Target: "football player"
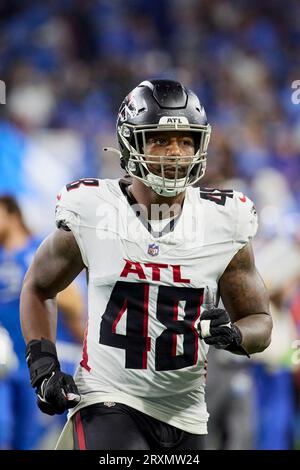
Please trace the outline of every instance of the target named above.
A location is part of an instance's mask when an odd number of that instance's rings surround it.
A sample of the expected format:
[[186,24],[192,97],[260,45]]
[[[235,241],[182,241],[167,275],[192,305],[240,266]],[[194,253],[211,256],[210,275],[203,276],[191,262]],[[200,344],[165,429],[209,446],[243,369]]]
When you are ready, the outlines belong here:
[[[265,349],[270,342],[272,325],[265,286],[255,267],[251,241],[257,229],[257,218],[253,203],[243,194],[230,190],[204,189],[193,187],[205,174],[207,149],[211,131],[204,109],[196,95],[178,82],[167,80],[142,81],[124,100],[118,113],[117,130],[121,165],[129,177],[122,180],[82,179],[66,185],[57,197],[56,222],[58,229],[41,245],[27,274],[23,287],[21,303],[21,318],[31,383],[36,390],[39,409],[49,414],[61,413],[70,408],[69,419],[57,445],[58,449],[202,449],[208,418],[205,401],[206,359],[209,345],[247,356]],[[60,369],[55,346],[56,313],[55,298],[84,268],[87,272],[89,295],[89,315],[81,361],[74,379]],[[220,296],[225,308],[217,308]]]

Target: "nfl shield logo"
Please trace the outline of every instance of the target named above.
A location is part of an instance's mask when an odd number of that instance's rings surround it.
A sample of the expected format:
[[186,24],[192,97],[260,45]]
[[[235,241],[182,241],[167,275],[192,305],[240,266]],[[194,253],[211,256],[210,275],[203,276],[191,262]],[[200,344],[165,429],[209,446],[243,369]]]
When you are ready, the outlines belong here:
[[159,253],[159,246],[154,243],[153,244],[149,244],[148,247],[148,254],[150,254],[152,256],[157,256]]

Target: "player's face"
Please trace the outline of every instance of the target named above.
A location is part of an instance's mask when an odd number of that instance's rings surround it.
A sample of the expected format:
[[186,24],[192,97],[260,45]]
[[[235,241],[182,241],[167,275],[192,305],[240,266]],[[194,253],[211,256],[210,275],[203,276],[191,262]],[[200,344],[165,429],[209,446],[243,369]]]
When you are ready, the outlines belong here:
[[153,173],[162,176],[162,163],[163,165],[164,177],[171,179],[176,177],[176,165],[177,167],[177,178],[183,178],[186,174],[188,168],[193,156],[195,155],[195,146],[193,137],[190,132],[170,131],[161,132],[153,132],[148,134],[146,140],[146,148],[145,152],[148,163],[147,164],[148,169]]

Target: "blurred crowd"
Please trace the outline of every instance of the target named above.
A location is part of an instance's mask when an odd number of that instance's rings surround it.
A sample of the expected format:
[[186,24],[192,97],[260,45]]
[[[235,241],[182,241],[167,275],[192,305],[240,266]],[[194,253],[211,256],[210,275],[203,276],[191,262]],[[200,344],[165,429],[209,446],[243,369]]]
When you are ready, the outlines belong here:
[[[118,107],[129,90],[146,78],[167,78],[179,80],[197,93],[205,108],[213,130],[209,149],[207,173],[202,185],[241,190],[255,201],[259,215],[260,227],[255,245],[258,266],[270,291],[274,321],[274,341],[271,348],[248,364],[228,358],[212,358],[208,376],[208,406],[211,400],[212,439],[209,445],[214,448],[300,448],[300,377],[297,366],[300,362],[299,344],[300,318],[300,105],[295,98],[294,82],[300,79],[300,4],[298,0],[158,0],[50,0],[43,2],[36,0],[3,0],[0,5],[0,79],[6,83],[6,105],[0,105],[0,195],[10,194],[16,197],[20,204],[27,224],[37,236],[42,237],[54,228],[55,195],[64,184],[79,177],[117,177],[122,174],[116,156],[102,152],[103,146],[116,146],[115,123]],[[228,384],[222,396],[215,397],[216,388],[212,381],[226,369]],[[242,408],[246,417],[243,436],[238,423]],[[230,402],[228,417],[222,412]],[[214,410],[221,409],[220,416],[214,416]]]

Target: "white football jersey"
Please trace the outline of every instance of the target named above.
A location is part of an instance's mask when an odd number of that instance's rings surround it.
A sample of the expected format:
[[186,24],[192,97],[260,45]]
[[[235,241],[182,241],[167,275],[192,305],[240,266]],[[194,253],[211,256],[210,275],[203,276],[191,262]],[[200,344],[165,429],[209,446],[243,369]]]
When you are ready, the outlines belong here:
[[88,322],[83,350],[83,357],[76,373],[75,380],[82,395],[82,401],[71,413],[84,406],[99,402],[108,402],[108,406],[118,401],[186,431],[197,434],[206,434],[208,417],[204,394],[208,346],[198,337],[197,328],[201,312],[205,307],[207,287],[218,297],[218,282],[231,259],[254,235],[257,229],[256,213],[252,202],[241,193],[230,190],[188,188],[180,216],[159,231],[156,223],[154,232],[147,220],[139,216],[127,195],[124,185],[117,180],[103,180],[87,179],[78,181],[64,187],[58,197],[56,216],[57,226],[66,225],[75,236],[88,272]]

